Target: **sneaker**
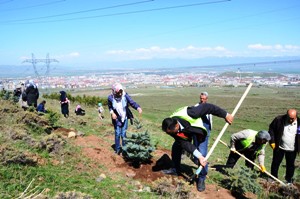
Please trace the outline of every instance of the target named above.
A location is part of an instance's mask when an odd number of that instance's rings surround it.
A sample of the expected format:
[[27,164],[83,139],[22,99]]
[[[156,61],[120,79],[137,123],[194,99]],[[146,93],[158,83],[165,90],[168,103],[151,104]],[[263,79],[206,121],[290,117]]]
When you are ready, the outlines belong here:
[[197,183],[197,189],[199,192],[203,192],[205,189],[205,180],[201,179],[199,179]]
[[171,169],[161,170],[162,173],[169,175],[176,175],[177,176],[178,175],[176,169],[174,168],[169,168]]

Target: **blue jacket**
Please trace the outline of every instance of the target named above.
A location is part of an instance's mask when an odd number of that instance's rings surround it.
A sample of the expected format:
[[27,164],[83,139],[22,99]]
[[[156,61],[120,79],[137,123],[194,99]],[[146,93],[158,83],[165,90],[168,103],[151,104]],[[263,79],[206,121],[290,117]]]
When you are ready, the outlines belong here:
[[45,112],[45,107],[43,103],[40,103],[37,107],[36,111],[37,110],[39,112]]
[[117,119],[116,120],[112,120],[113,124],[115,124],[115,121],[118,126],[122,126],[123,124],[121,120],[121,115],[120,117],[117,111],[115,106],[115,102],[118,100],[122,100],[123,107],[125,107],[126,111],[126,115],[127,119],[133,119],[134,117],[132,113],[129,108],[129,105],[135,109],[137,110],[140,107],[126,92],[124,96],[123,94],[121,99],[115,99],[112,93],[110,96],[109,94],[108,99],[108,107],[110,112],[112,111],[117,115]]

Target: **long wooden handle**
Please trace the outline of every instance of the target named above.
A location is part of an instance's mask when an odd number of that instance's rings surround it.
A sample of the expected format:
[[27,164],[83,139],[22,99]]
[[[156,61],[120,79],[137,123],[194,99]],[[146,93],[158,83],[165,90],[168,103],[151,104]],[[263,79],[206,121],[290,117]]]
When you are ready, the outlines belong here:
[[[258,165],[254,162],[249,159],[242,154],[237,151],[233,151],[249,162],[261,170],[260,166]],[[279,182],[280,184],[285,185],[287,185],[281,181],[277,178],[268,172],[266,171],[263,173],[265,173],[271,177],[275,180]],[[221,140],[219,140],[220,142],[229,148],[230,148],[226,143]]]
[[[227,128],[229,124],[227,123],[226,123],[216,139],[208,153],[205,158],[206,161],[210,156],[214,150],[219,141]],[[250,83],[247,88],[243,95],[236,106],[233,112],[232,111],[232,116],[234,116],[244,100],[250,90],[252,86],[252,83]],[[200,171],[201,173],[202,168],[201,164],[198,169],[196,171],[196,175],[199,175]]]

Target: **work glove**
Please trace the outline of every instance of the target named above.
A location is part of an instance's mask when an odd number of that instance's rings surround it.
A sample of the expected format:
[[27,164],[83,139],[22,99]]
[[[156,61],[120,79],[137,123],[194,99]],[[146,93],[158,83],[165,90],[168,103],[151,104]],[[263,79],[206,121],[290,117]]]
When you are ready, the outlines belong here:
[[271,143],[270,145],[273,150],[275,149],[275,143]]
[[266,169],[264,165],[260,165],[261,172],[265,173],[264,172],[266,171]]

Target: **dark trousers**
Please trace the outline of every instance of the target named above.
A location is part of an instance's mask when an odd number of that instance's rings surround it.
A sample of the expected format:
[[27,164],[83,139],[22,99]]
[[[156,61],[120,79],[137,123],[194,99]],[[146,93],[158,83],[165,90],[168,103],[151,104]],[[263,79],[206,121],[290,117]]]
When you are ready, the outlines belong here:
[[278,176],[278,170],[280,165],[282,161],[284,156],[285,156],[286,163],[286,167],[285,180],[288,182],[292,182],[292,178],[294,174],[295,168],[296,151],[286,151],[282,149],[278,148],[278,149],[273,150],[273,157],[271,167],[271,174],[275,177],[277,178]]
[[175,141],[172,146],[172,152],[171,157],[172,155],[172,160],[176,169],[177,173],[180,173],[181,171],[180,165],[181,163],[181,156],[183,152],[183,150],[179,142]]
[[[231,151],[228,158],[226,163],[226,167],[233,168],[240,157],[240,155]],[[245,157],[254,162],[255,160],[255,153],[252,151],[245,149],[247,150],[245,150],[241,152],[238,152],[244,155]],[[253,169],[254,167],[255,166],[246,160],[245,161],[245,165],[249,168]]]

